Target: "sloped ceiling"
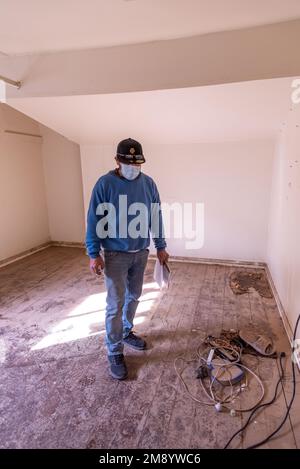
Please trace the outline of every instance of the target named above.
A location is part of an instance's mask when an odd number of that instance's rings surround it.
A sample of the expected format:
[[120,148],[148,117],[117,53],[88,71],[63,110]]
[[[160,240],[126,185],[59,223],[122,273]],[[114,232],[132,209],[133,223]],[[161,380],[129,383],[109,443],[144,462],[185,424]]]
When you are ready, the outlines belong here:
[[79,144],[114,143],[125,137],[140,138],[146,143],[182,143],[263,138],[275,138],[291,105],[292,78],[283,78],[213,86],[169,90],[99,95],[9,99],[8,104]]
[[273,23],[300,18],[300,0],[106,0],[54,0],[50,1],[30,0],[0,0],[0,9],[1,26],[0,33],[0,54],[20,54],[93,48],[178,38]]

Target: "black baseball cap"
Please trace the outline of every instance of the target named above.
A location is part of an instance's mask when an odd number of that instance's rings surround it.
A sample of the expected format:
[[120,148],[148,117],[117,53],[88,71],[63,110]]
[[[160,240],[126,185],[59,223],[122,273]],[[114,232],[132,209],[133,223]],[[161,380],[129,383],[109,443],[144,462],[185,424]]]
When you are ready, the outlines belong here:
[[116,156],[119,161],[126,164],[140,164],[145,163],[145,159],[143,154],[142,145],[137,141],[133,139],[130,138],[120,141],[117,147],[117,151]]

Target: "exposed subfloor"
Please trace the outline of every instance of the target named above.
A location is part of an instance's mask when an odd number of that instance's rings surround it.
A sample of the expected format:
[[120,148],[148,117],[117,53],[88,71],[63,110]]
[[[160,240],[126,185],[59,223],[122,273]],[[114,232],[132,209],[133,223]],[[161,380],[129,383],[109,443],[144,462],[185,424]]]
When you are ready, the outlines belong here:
[[[125,349],[130,379],[120,382],[114,380],[108,375],[104,333],[105,291],[103,281],[93,277],[88,270],[88,259],[83,250],[75,248],[51,247],[0,269],[0,447],[8,448],[222,448],[229,438],[246,421],[247,413],[233,417],[226,413],[217,413],[214,408],[196,403],[187,396],[175,372],[173,364],[176,356],[183,355],[190,359],[206,334],[217,334],[223,329],[237,329],[252,323],[273,336],[277,350],[289,353],[289,344],[274,299],[261,298],[256,291],[236,296],[229,287],[229,277],[234,268],[226,266],[172,262],[173,281],[168,291],[160,292],[152,281],[154,261],[149,261],[144,281],[144,289],[136,319],[135,331],[147,338],[149,350],[142,352]],[[262,439],[276,427],[284,414],[292,392],[291,377],[291,361],[289,355],[285,363],[286,374],[284,385],[276,402],[258,414],[244,435],[235,439],[231,447],[245,447]],[[270,448],[300,448],[300,392],[299,388],[291,415],[278,435],[264,447]],[[272,396],[279,374],[278,362],[273,359],[247,356],[245,362],[260,375],[266,387],[266,400]],[[204,398],[198,381],[194,378],[195,364],[190,364],[183,374],[192,392],[200,398]],[[256,400],[258,388],[252,379],[243,399],[249,404]]]

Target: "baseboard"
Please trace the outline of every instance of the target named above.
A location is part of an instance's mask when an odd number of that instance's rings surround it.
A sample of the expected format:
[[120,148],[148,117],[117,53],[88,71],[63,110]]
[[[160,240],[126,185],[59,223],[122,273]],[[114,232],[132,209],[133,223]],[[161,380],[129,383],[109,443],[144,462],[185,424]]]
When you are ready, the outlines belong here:
[[292,343],[293,332],[285,311],[276,288],[270,271],[268,266],[267,264],[265,269],[267,277],[267,278],[271,288],[274,298],[285,328],[287,335],[289,339],[290,343]]
[[28,250],[22,252],[14,256],[4,259],[0,261],[0,268],[10,264],[17,261],[21,259],[29,256],[35,253],[45,249],[51,246],[51,242],[50,241],[37,246],[32,248]]
[[47,242],[42,244],[22,252],[18,253],[18,254],[2,260],[0,262],[0,268],[10,264],[24,258],[34,254],[40,251],[48,248],[53,246],[58,247],[68,247],[85,248],[85,247],[84,243],[66,242],[53,241],[49,241]]
[[[227,259],[225,260],[219,259],[201,258],[195,257],[170,256],[170,261],[174,262],[191,263],[217,265],[236,267],[263,268],[263,270],[266,266],[266,263],[258,261],[251,261],[235,260]],[[149,256],[150,259],[155,260],[157,255],[151,253]]]
[[[203,264],[228,266],[235,267],[266,268],[267,264],[263,262],[257,261],[249,261],[237,260],[225,259],[227,260],[220,259],[202,258],[194,257],[174,256],[170,256],[170,261],[174,262]],[[11,263],[28,256],[33,254],[43,249],[50,247],[69,247],[76,248],[85,249],[85,244],[81,242],[76,242],[56,241],[54,240],[20,253],[12,257],[0,261],[0,267]],[[149,259],[153,260],[157,259],[155,254],[150,254]]]
[[78,242],[74,242],[56,241],[51,241],[51,246],[58,247],[70,247],[81,248],[85,248],[85,244],[83,243]]
[[[284,328],[290,344],[292,350],[293,346],[293,336],[294,332],[289,321],[284,308],[281,301],[274,282],[270,271],[268,266],[266,263],[266,267],[265,269],[268,281],[278,309],[281,318],[283,322]],[[296,356],[297,365],[300,371],[300,357],[299,352]]]
[[[218,265],[231,266],[247,267],[260,268],[265,268],[267,264],[265,262],[257,261],[251,261],[237,260],[225,259],[227,260],[219,259],[202,258],[194,257],[170,256],[170,261],[175,262],[184,262],[206,264]],[[85,244],[77,242],[51,241],[51,246],[62,247],[70,247],[85,248]],[[148,259],[156,260],[156,255],[154,254],[150,254]]]

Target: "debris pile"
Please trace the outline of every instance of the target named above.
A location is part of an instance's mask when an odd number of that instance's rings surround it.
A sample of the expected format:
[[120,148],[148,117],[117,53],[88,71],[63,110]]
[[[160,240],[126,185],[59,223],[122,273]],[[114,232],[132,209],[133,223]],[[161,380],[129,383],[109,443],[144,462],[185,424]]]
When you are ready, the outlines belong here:
[[235,271],[230,276],[230,286],[234,294],[238,295],[248,293],[250,288],[254,288],[262,297],[267,298],[272,298],[273,296],[267,280],[265,272],[263,271],[259,273],[255,272]]

